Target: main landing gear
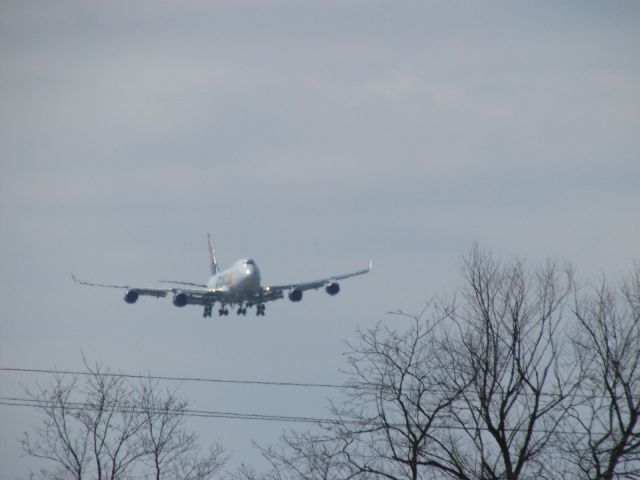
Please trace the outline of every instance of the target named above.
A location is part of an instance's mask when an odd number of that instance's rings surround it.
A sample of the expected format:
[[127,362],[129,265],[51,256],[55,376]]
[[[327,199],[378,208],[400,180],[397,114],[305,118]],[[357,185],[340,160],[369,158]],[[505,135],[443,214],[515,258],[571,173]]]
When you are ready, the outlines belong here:
[[[213,305],[205,305],[204,308],[203,314],[203,318],[208,318],[212,317],[213,307]],[[225,316],[229,314],[229,310],[223,307],[218,310],[218,314],[221,316]]]
[[[203,318],[208,318],[212,317],[213,309],[213,305],[205,305],[204,307]],[[256,316],[265,316],[266,304],[257,304],[256,307]],[[245,316],[247,313],[247,308],[253,306],[249,304],[245,306],[240,305],[236,311],[236,314],[240,316]],[[221,317],[229,315],[229,309],[223,305],[218,309],[218,313]]]

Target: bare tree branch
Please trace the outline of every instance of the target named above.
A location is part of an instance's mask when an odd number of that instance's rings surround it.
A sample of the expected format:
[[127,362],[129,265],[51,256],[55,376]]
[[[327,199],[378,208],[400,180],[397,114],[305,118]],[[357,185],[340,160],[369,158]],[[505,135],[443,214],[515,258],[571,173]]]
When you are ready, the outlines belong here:
[[581,402],[571,409],[570,414],[577,435],[568,435],[563,438],[563,450],[580,474],[574,477],[608,480],[615,478],[640,478],[640,265],[635,264],[634,268],[617,289],[611,288],[603,278],[599,286],[584,295],[576,289],[574,297],[574,312],[578,323],[573,342],[583,373],[584,379],[580,386]]
[[505,264],[475,247],[462,263],[463,285],[450,296],[432,303],[419,315],[397,314],[411,322],[406,329],[395,329],[379,324],[375,328],[357,332],[358,343],[348,344],[345,388],[341,399],[331,404],[332,421],[320,424],[315,432],[284,434],[280,448],[263,449],[263,453],[273,464],[273,478],[335,479],[368,478],[396,480],[437,478],[474,479],[507,479],[562,478],[555,470],[556,450],[554,440],[572,404],[579,378],[578,371],[565,346],[562,320],[573,284],[572,269],[550,262],[530,272],[519,259]]
[[161,393],[157,384],[148,379],[136,387],[125,376],[114,374],[99,365],[91,367],[85,363],[89,375],[82,375],[82,383],[77,376],[68,378],[60,374],[52,375],[52,386],[29,394],[44,415],[43,424],[35,430],[34,435],[25,434],[22,444],[25,454],[52,462],[54,469],[42,471],[42,475],[49,478],[82,480],[88,478],[102,480],[125,480],[131,478],[153,478],[157,480],[210,480],[220,472],[227,458],[222,447],[216,444],[205,456],[199,456],[197,438],[185,429],[184,412],[188,402],[179,398],[176,391]]

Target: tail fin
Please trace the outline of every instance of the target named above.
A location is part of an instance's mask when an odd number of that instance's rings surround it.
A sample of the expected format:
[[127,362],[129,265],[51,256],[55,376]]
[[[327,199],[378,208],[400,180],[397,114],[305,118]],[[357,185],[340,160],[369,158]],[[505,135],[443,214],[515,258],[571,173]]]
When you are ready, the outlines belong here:
[[219,267],[215,256],[214,249],[210,234],[208,234],[209,247],[210,267],[211,275],[216,275],[219,271]]

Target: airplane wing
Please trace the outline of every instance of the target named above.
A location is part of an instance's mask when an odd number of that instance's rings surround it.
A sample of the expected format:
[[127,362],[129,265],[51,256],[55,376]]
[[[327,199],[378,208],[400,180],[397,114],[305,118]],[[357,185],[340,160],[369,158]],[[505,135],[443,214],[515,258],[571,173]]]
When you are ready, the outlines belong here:
[[372,262],[370,261],[367,269],[357,271],[338,275],[322,279],[307,282],[303,282],[285,285],[278,285],[265,287],[265,290],[277,292],[290,291],[296,290],[301,292],[312,289],[326,288],[330,285],[337,285],[337,281],[360,275],[369,273],[372,269]]
[[174,290],[170,289],[146,288],[133,287],[122,285],[96,283],[80,280],[72,274],[72,278],[76,283],[88,286],[111,288],[119,289],[136,292],[138,295],[142,295],[158,297],[165,297]]
[[203,288],[207,288],[207,285],[199,283],[187,282],[183,281],[165,280],[160,280],[159,283],[164,283],[169,284],[180,285],[196,287]]
[[[127,285],[121,285],[97,283],[80,280],[72,274],[74,282],[84,285],[94,287],[101,287],[119,289],[126,291],[124,299],[128,303],[134,303],[138,300],[139,296],[150,296],[158,298],[165,297],[173,294],[173,303],[177,306],[184,306],[188,304],[209,305],[221,299],[221,292],[208,290],[203,284],[203,288],[157,288],[135,287]],[[192,284],[185,282],[178,282],[184,285],[191,285],[200,287],[200,284]]]

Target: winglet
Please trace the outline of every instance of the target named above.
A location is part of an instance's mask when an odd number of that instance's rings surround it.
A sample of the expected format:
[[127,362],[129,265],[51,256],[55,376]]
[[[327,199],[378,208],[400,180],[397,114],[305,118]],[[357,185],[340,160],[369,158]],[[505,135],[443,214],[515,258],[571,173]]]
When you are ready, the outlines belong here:
[[209,247],[210,267],[211,275],[216,275],[219,271],[219,267],[215,256],[214,249],[210,234],[207,234],[208,238]]
[[369,271],[373,270],[372,269],[372,261],[370,258],[369,265]]

